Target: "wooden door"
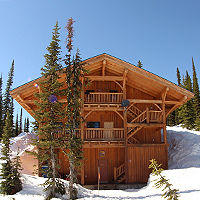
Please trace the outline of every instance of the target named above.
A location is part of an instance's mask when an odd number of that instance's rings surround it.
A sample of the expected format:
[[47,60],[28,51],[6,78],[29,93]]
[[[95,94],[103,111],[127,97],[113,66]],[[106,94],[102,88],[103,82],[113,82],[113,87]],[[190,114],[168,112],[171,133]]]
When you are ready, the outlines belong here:
[[104,138],[109,139],[113,138],[113,130],[108,130],[111,129],[115,128],[114,127],[114,123],[112,122],[104,122],[104,129],[109,129],[107,130],[105,130],[104,133]]
[[98,164],[100,171],[100,183],[108,183],[108,160],[100,160],[99,159]]

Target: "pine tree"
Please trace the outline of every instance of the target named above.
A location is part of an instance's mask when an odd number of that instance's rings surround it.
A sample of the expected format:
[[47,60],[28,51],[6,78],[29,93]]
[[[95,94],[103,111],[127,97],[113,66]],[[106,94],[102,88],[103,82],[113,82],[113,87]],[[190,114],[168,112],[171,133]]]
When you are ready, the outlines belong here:
[[29,122],[29,118],[27,117],[26,126],[26,130],[27,134],[29,131],[29,127],[30,123]]
[[21,107],[20,115],[19,128],[19,134],[22,133],[22,109]]
[[59,122],[63,120],[65,111],[63,107],[63,103],[60,103],[57,99],[61,98],[62,94],[61,87],[63,84],[59,82],[59,73],[62,69],[60,62],[61,61],[59,41],[59,29],[57,21],[53,31],[52,40],[50,44],[47,48],[48,54],[44,55],[46,61],[45,66],[41,68],[43,80],[39,82],[39,87],[41,88],[41,92],[34,95],[42,101],[36,103],[38,109],[34,112],[34,117],[39,124],[38,132],[39,140],[36,140],[32,143],[37,146],[39,150],[36,155],[39,161],[40,167],[43,163],[47,163],[48,167],[46,173],[48,178],[43,185],[46,188],[43,190],[47,192],[47,200],[55,197],[56,193],[65,194],[64,185],[60,180],[56,179],[58,175],[58,157],[56,149],[60,147],[60,143],[58,137]]
[[[181,112],[181,107],[177,108],[174,112],[175,112],[174,116],[175,114],[175,125],[176,125],[180,124],[179,115],[180,110]],[[181,77],[180,72],[178,66],[177,68],[177,72],[176,70],[177,74],[176,73],[177,77],[177,82],[178,86],[182,87],[181,82]]]
[[[193,129],[194,127],[194,112],[193,101],[192,99],[188,101],[182,106],[181,105],[181,110],[179,112],[179,118],[180,122],[182,125],[182,127],[189,129]],[[192,84],[191,79],[189,75],[188,71],[186,71],[186,75],[184,79],[183,80],[183,84],[182,84],[184,88],[192,92]]]
[[[67,130],[69,134],[68,138],[68,142],[66,148],[61,148],[67,155],[69,160],[70,167],[69,194],[71,200],[77,198],[77,192],[75,188],[74,189],[74,184],[77,180],[77,173],[76,169],[82,165],[81,160],[83,160],[82,143],[82,139],[76,136],[76,128],[80,127],[81,121],[80,110],[81,112],[81,100],[80,98],[82,90],[82,83],[80,77],[84,79],[84,75],[86,71],[80,57],[79,50],[77,50],[75,57],[71,58],[71,52],[74,46],[72,45],[74,33],[73,24],[75,22],[71,17],[68,21],[66,28],[68,33],[67,42],[67,47],[68,53],[65,60],[66,70],[67,95],[67,104],[66,109],[67,117],[66,124]],[[66,152],[64,149],[70,150]]]
[[149,168],[152,168],[152,173],[154,176],[158,176],[160,178],[154,181],[157,181],[154,186],[157,188],[165,188],[161,190],[166,192],[161,196],[168,199],[169,200],[178,200],[178,199],[180,195],[178,193],[179,190],[175,189],[172,189],[172,184],[170,184],[168,179],[166,179],[166,177],[162,175],[163,168],[162,170],[161,165],[161,164],[159,165],[155,159],[151,159],[153,160],[150,160],[150,163]]
[[18,112],[16,116],[15,126],[14,135],[15,137],[19,135],[19,131],[18,118]]
[[137,67],[142,68],[143,66],[143,65],[139,59],[137,66]]
[[14,104],[12,96],[11,98],[10,106],[8,110],[8,111],[10,115],[10,124],[12,128],[11,135],[14,136],[14,124],[13,120],[14,116]]
[[176,125],[175,118],[175,111],[174,111],[168,115],[167,120],[167,124],[168,126],[172,126]]
[[200,129],[200,100],[199,89],[198,80],[195,67],[193,58],[192,59],[193,78],[193,90],[194,96],[193,101],[195,113],[196,114],[195,117],[195,129],[199,131]]
[[177,69],[177,82],[180,87],[181,85],[181,77],[180,72],[178,66]]
[[[8,78],[6,88],[4,95],[3,102],[3,117],[4,123],[5,125],[6,114],[8,110],[11,111],[11,113],[9,114],[13,115],[13,110],[11,109],[9,110],[9,109],[12,105],[12,99],[10,93],[13,82],[14,72],[14,60],[13,60],[10,70],[8,74]],[[9,119],[12,121],[13,121],[13,119]]]
[[25,117],[24,124],[24,132],[27,132],[27,128],[26,130],[27,126],[27,121]]
[[7,114],[7,115],[4,128],[2,137],[2,141],[3,145],[1,150],[2,156],[0,159],[4,161],[2,164],[1,175],[3,180],[1,181],[0,190],[2,194],[10,194],[10,191],[12,194],[13,189],[12,172],[12,165],[10,156],[11,152],[10,147],[10,140],[12,128],[10,125],[10,116],[8,111]]
[[21,160],[20,162],[19,149],[18,147],[17,155],[13,158],[13,180],[15,187],[15,193],[16,193],[22,190],[22,184],[20,171],[23,170]]
[[[18,170],[19,170],[19,167],[17,167],[17,163],[14,162],[14,164],[12,163],[11,158],[10,140],[12,128],[10,124],[11,119],[9,112],[7,111],[6,115],[6,119],[3,133],[2,138],[3,136],[2,143],[2,148],[1,150],[2,156],[0,159],[4,161],[2,164],[1,173],[2,180],[0,184],[0,191],[2,194],[11,195],[21,190],[21,187],[19,187],[19,183],[21,183],[21,182]],[[19,179],[16,178],[16,174],[18,174]],[[17,157],[18,161],[20,160]]]
[[3,99],[2,88],[3,82],[2,78],[2,74],[1,73],[0,84],[0,138],[2,138],[3,130],[3,124],[4,126],[3,117]]

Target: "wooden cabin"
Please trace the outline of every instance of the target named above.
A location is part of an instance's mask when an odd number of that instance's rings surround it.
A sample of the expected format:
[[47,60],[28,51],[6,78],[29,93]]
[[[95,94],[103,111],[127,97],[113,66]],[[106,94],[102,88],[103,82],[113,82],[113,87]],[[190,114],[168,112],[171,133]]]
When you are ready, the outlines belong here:
[[[155,159],[161,164],[164,169],[168,169],[168,148],[166,128],[166,117],[177,108],[193,97],[192,93],[164,79],[141,68],[140,68],[105,53],[85,60],[86,63],[85,68],[90,70],[88,76],[92,84],[83,89],[84,92],[81,97],[85,101],[81,113],[85,120],[78,132],[84,141],[83,148],[85,158],[80,177],[79,178],[82,184],[97,184],[98,178],[98,166],[100,170],[100,183],[143,183],[147,182],[151,170],[148,169],[150,159]],[[33,116],[33,110],[37,109],[34,103],[35,100],[34,93],[39,91],[39,87],[34,87],[34,83],[38,82],[40,77],[11,91],[12,97],[26,110]],[[69,173],[68,162],[64,154],[60,151],[59,156],[61,163],[60,174],[65,175]],[[61,81],[65,82],[65,76],[61,74]]]

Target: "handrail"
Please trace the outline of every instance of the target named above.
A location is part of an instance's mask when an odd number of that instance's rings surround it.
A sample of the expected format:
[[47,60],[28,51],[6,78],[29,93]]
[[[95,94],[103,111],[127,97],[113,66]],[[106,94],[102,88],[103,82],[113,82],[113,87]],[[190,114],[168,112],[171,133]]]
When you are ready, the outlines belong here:
[[99,92],[90,92],[89,94],[85,94],[84,102],[87,103],[121,103],[123,98],[123,93],[111,93],[103,92],[105,93]]
[[146,110],[144,111],[130,122],[130,123],[139,122],[141,123],[142,122],[146,119]]
[[136,122],[140,123],[144,122],[146,119],[146,123],[162,122],[162,111],[149,110],[148,108],[144,111],[130,122],[131,123],[138,123]]
[[120,177],[125,171],[125,164],[123,164],[118,167],[114,167],[114,181],[116,181],[118,177]]
[[100,128],[85,128],[84,131],[84,140],[111,140],[109,139],[116,140],[124,140],[125,138],[124,132],[124,128],[114,128],[110,129]]

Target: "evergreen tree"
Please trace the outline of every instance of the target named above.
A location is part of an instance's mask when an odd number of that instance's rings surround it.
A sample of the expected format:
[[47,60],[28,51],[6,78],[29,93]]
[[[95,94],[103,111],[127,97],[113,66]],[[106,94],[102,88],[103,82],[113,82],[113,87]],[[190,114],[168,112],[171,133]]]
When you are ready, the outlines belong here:
[[[62,148],[67,155],[69,160],[70,167],[69,194],[71,200],[77,198],[77,192],[75,188],[74,189],[74,184],[77,180],[77,173],[76,169],[77,169],[82,165],[81,160],[83,160],[82,143],[82,139],[76,136],[76,129],[80,127],[81,119],[80,113],[81,109],[81,100],[80,98],[82,90],[82,82],[80,79],[81,76],[84,80],[84,75],[86,71],[80,57],[79,50],[77,50],[75,57],[71,58],[71,52],[74,46],[72,45],[74,33],[73,25],[74,21],[71,17],[68,21],[66,28],[68,33],[67,42],[67,47],[68,53],[65,60],[66,70],[67,95],[67,103],[66,110],[67,118],[66,123],[67,131],[69,134],[68,138],[68,142],[66,148]],[[64,150],[67,149],[67,151]]]
[[22,133],[22,109],[21,107],[20,115],[19,128],[19,134]]
[[29,127],[30,123],[29,122],[29,118],[27,116],[26,125],[26,130],[27,134],[29,131]]
[[3,82],[2,78],[2,74],[1,73],[0,84],[0,138],[2,138],[3,130],[3,124],[4,126],[3,117],[3,99],[2,88]]
[[18,112],[16,116],[15,126],[14,135],[15,137],[19,135],[19,131],[18,118]]
[[27,121],[25,117],[24,124],[24,132],[27,132],[27,128],[26,130],[27,127],[27,123],[26,125]]
[[10,124],[12,128],[11,135],[14,136],[14,124],[13,120],[14,116],[14,104],[12,96],[11,98],[10,106],[8,110],[8,111],[10,115]]
[[[181,107],[177,108],[174,112],[175,112],[174,117],[175,115],[175,125],[178,125],[180,123],[179,116],[179,112],[181,111]],[[178,86],[182,87],[181,82],[181,77],[180,72],[178,66],[177,68],[177,72],[176,70],[177,74],[176,73],[177,77],[177,82]]]
[[181,85],[181,77],[180,72],[178,66],[177,69],[177,82],[180,87]]
[[137,67],[142,68],[143,66],[143,65],[139,59],[137,66]]
[[15,193],[16,193],[22,190],[22,184],[20,171],[23,170],[22,166],[21,166],[22,164],[20,160],[19,151],[19,147],[17,153],[17,154],[13,159],[13,180],[15,187]]
[[15,164],[12,163],[10,153],[11,155],[10,144],[10,140],[12,128],[10,124],[10,115],[8,111],[7,110],[6,116],[7,116],[6,118],[3,135],[2,136],[2,148],[1,150],[2,156],[0,159],[4,161],[2,164],[1,173],[2,180],[0,184],[0,191],[2,194],[11,195],[21,190],[21,189],[19,186],[20,178],[18,181],[15,176],[16,170],[20,169],[15,167]]
[[34,95],[42,101],[36,103],[38,109],[34,112],[34,117],[39,124],[38,132],[39,140],[36,140],[32,143],[37,146],[39,150],[38,153],[35,154],[39,160],[40,166],[46,162],[48,167],[46,173],[48,178],[43,185],[46,188],[43,190],[47,192],[47,200],[55,197],[56,193],[65,194],[64,184],[59,180],[55,178],[58,176],[58,157],[56,149],[60,147],[60,142],[58,138],[58,130],[60,126],[58,122],[62,122],[64,115],[64,111],[63,104],[56,100],[61,98],[62,94],[61,87],[63,84],[59,82],[59,74],[63,68],[60,63],[61,59],[60,55],[59,36],[59,29],[57,21],[53,31],[52,40],[50,44],[47,48],[48,54],[44,55],[46,61],[45,66],[41,69],[41,73],[44,78],[39,83],[40,89],[41,87],[41,92]]
[[199,131],[200,129],[200,102],[199,87],[198,80],[195,67],[193,58],[192,59],[193,78],[193,91],[194,95],[193,102],[196,116],[195,114],[195,129]]
[[[5,123],[6,115],[7,111],[8,111],[12,112],[9,114],[13,115],[13,110],[11,109],[9,109],[12,105],[13,107],[12,100],[10,93],[13,82],[14,72],[14,60],[13,60],[10,70],[8,74],[8,78],[6,88],[4,95],[3,102],[3,115],[4,125]],[[13,119],[11,119],[9,120],[13,121]],[[11,117],[13,117],[12,115]]]
[[168,126],[172,126],[176,125],[175,118],[175,111],[174,111],[168,115],[167,120],[167,124]]
[[[194,112],[193,101],[192,99],[188,101],[182,106],[181,105],[181,110],[179,112],[179,118],[180,122],[184,128],[191,129],[195,128],[194,127]],[[192,91],[192,84],[191,79],[188,73],[188,71],[186,71],[186,75],[184,79],[183,80],[183,87],[188,90],[191,91]]]
[[165,191],[163,195],[161,196],[168,199],[169,200],[178,200],[180,195],[178,193],[179,190],[176,189],[172,189],[172,184],[170,184],[168,179],[166,179],[166,177],[162,175],[163,168],[162,170],[161,165],[161,164],[159,165],[155,159],[150,160],[151,164],[149,166],[149,168],[152,168],[152,173],[154,176],[158,176],[160,178],[154,181],[157,181],[154,186],[157,188],[163,188],[162,191]]

